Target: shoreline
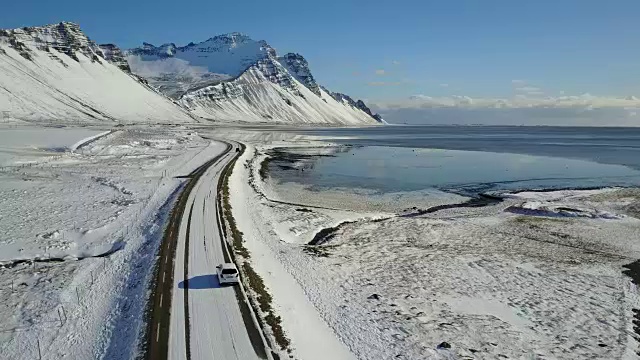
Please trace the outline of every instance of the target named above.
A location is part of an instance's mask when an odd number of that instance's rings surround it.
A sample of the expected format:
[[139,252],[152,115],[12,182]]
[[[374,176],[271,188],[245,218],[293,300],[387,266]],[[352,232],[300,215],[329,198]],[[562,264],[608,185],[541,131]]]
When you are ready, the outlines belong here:
[[[536,189],[503,195],[499,202],[467,209],[459,209],[460,204],[448,203],[433,206],[442,211],[418,212],[376,211],[326,206],[307,196],[299,195],[294,203],[282,198],[282,193],[291,193],[291,188],[286,186],[276,192],[278,186],[263,180],[260,175],[260,165],[266,156],[265,152],[276,147],[298,147],[294,141],[283,144],[267,144],[251,146],[247,157],[238,162],[237,170],[243,162],[245,179],[236,178],[232,185],[235,194],[239,188],[245,188],[240,193],[245,199],[235,199],[239,203],[244,202],[244,217],[251,217],[250,226],[257,227],[261,237],[249,240],[247,246],[251,252],[258,248],[263,259],[268,253],[271,258],[268,262],[278,262],[306,295],[300,300],[313,307],[314,311],[355,358],[370,358],[372,353],[381,358],[399,356],[403,358],[427,354],[435,359],[444,358],[453,352],[460,356],[473,356],[479,352],[496,355],[521,356],[527,354],[527,349],[531,349],[532,354],[570,358],[554,351],[560,344],[542,340],[540,330],[525,330],[531,323],[522,328],[518,325],[523,315],[508,315],[512,310],[524,311],[528,306],[515,306],[486,294],[472,300],[466,295],[452,295],[448,286],[461,280],[452,278],[449,282],[438,281],[447,291],[439,290],[447,300],[425,307],[417,302],[413,296],[400,301],[398,288],[404,288],[405,284],[395,284],[392,288],[384,281],[372,281],[367,268],[376,268],[372,259],[356,261],[369,246],[376,250],[372,255],[385,249],[394,248],[393,258],[404,251],[402,247],[396,248],[394,244],[408,242],[406,246],[413,247],[424,241],[433,241],[433,234],[452,231],[463,239],[479,231],[483,234],[463,248],[466,253],[471,245],[474,261],[484,261],[504,269],[519,269],[517,275],[534,282],[533,287],[539,286],[534,274],[546,274],[547,281],[564,273],[566,278],[583,277],[590,279],[596,268],[607,276],[605,283],[610,286],[609,281],[613,281],[624,289],[629,301],[619,305],[625,309],[620,321],[628,328],[632,329],[631,321],[622,320],[633,317],[632,303],[638,302],[638,289],[621,284],[631,284],[630,278],[622,274],[622,266],[631,263],[640,257],[640,249],[634,248],[632,235],[627,242],[608,244],[600,242],[612,234],[598,229],[595,225],[613,229],[616,221],[623,225],[620,231],[631,234],[640,228],[640,222],[634,217],[634,213],[624,214],[624,201],[616,204],[616,194],[632,193],[637,200],[640,192],[637,188],[604,188],[579,190],[569,189],[542,191]],[[448,334],[450,330],[429,327],[428,313],[436,314],[446,310],[450,314],[456,314],[454,323],[463,335],[476,326],[468,320],[479,316],[485,322],[497,321],[512,324],[507,328],[496,323],[492,331],[494,336],[506,336],[497,350],[485,340],[486,334],[458,339],[445,336],[442,341],[446,341],[454,345],[452,350],[437,349],[438,341],[424,342],[438,334]],[[619,340],[594,343],[595,348],[588,347],[582,355],[597,354],[607,357],[615,353],[633,353],[636,346],[631,337]],[[277,283],[278,278],[267,277],[265,282],[272,291],[276,312],[287,314],[289,300],[283,299],[285,293]],[[286,333],[291,335],[294,356],[307,353],[310,349],[300,350],[300,344],[305,342],[304,336],[296,333],[296,326],[290,316],[283,315],[283,327]],[[485,253],[489,249],[496,230],[498,244],[509,243],[520,237],[533,244],[520,249],[499,246],[496,254]],[[398,308],[399,303],[413,303],[400,308],[400,313],[408,313],[401,321],[395,311],[381,313],[376,309],[384,303],[381,299],[397,298],[389,306]],[[512,338],[500,332],[514,326],[512,330],[534,338],[537,349],[544,349],[539,353],[517,337]],[[393,339],[388,331],[367,326],[374,318],[386,328],[403,333],[402,329],[414,329],[401,336],[404,340],[392,346],[398,339]],[[322,229],[330,229],[331,240],[321,245],[307,245]],[[581,259],[576,265],[566,261],[548,260],[566,252]],[[514,205],[534,211],[534,216],[513,213],[506,210]],[[488,313],[469,309],[464,305],[469,301],[479,302]],[[366,279],[378,289],[372,293],[364,294],[373,285],[354,284],[354,279]],[[430,246],[425,247],[419,246],[417,251],[434,260],[428,253],[439,250]],[[382,241],[377,237],[361,237],[372,232],[393,234]],[[557,307],[569,313],[566,306],[592,306],[568,301]],[[437,266],[431,270],[439,273],[439,264],[416,262],[427,268]],[[544,296],[550,296],[549,303],[562,301],[554,291]],[[427,237],[419,235],[427,228],[434,233]],[[592,287],[602,286],[594,279],[588,281]],[[451,259],[455,264],[468,256],[464,256]],[[543,252],[537,254],[529,252],[537,247]],[[269,265],[257,265],[268,273]],[[509,270],[502,276],[511,277],[514,270]],[[468,267],[461,263],[457,273]],[[420,324],[399,325],[405,322],[416,322]],[[444,252],[443,256],[448,257],[456,253]],[[447,241],[437,246],[452,246]],[[463,278],[473,275],[465,270]],[[505,291],[510,292],[517,291],[506,286]],[[368,331],[367,337],[362,338],[362,331]],[[327,295],[343,292],[344,296]],[[247,226],[246,222],[239,230],[244,231]],[[549,253],[546,248],[557,248]],[[478,290],[472,293],[481,294],[485,292]],[[530,314],[528,318],[532,321],[535,316]],[[426,225],[414,227],[413,223]],[[589,333],[598,334],[593,328]],[[585,321],[590,324],[590,319],[586,316]],[[470,310],[473,316],[465,315]],[[388,260],[381,258],[382,263]]]

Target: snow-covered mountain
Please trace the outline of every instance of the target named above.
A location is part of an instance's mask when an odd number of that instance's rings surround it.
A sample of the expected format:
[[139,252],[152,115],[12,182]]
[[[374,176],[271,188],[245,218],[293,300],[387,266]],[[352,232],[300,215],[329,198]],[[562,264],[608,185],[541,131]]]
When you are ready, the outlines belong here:
[[48,122],[90,122],[94,121],[174,123],[199,121],[198,117],[211,120],[299,124],[307,123],[359,125],[381,123],[382,119],[370,111],[362,101],[355,101],[345,95],[330,92],[316,83],[305,59],[296,53],[278,57],[275,50],[263,41],[254,41],[245,35],[234,33],[217,36],[197,44],[191,43],[182,47],[167,43],[158,47],[149,44],[123,52],[114,44],[98,45],[87,37],[75,23],[62,22],[57,24],[0,31],[0,121],[13,120]]
[[213,37],[199,44],[191,43],[181,48],[170,42],[157,47],[147,43],[140,47],[126,51],[127,59],[133,73],[146,78],[149,83],[173,98],[194,114],[204,118],[229,121],[346,124],[354,125],[384,123],[381,117],[371,112],[362,101],[355,101],[345,95],[331,92],[317,84],[304,57],[291,53],[278,57],[275,50],[264,41],[256,41],[241,33],[231,33]]
[[130,73],[128,65],[119,49],[113,45],[99,46],[85,35],[76,24],[63,22],[58,24],[9,30],[0,30],[0,121],[10,119],[29,121],[52,122],[122,121],[129,122],[191,122],[195,119],[186,111]]

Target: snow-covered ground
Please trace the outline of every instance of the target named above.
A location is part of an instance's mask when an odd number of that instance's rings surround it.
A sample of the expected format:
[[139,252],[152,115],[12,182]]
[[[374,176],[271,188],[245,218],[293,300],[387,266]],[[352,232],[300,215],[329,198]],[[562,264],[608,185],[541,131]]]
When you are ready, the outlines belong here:
[[[257,138],[243,137],[252,144],[236,166],[232,178],[232,207],[256,268],[273,294],[275,307],[292,342],[295,357],[302,359],[329,358],[396,359],[596,358],[619,359],[634,358],[639,346],[633,335],[633,309],[640,307],[637,287],[622,272],[622,266],[640,258],[640,191],[635,189],[610,189],[582,191],[531,192],[503,195],[503,202],[475,208],[452,208],[421,215],[401,211],[408,197],[394,196],[374,200],[372,208],[362,204],[371,194],[350,194],[334,190],[323,204],[323,195],[307,191],[299,186],[273,184],[260,180],[259,169],[264,152],[275,146],[319,145],[311,138],[282,141],[288,139],[262,134]],[[320,229],[336,227],[323,246],[305,246]],[[425,198],[423,194],[411,194],[421,210],[448,200],[444,197]],[[447,201],[457,204],[465,199],[453,196]]]
[[[236,139],[250,145],[233,170],[230,184],[232,209],[251,255],[252,265],[273,295],[273,307],[292,343],[292,359],[372,359],[633,358],[639,347],[633,335],[633,311],[640,307],[637,288],[620,270],[640,257],[640,189],[504,193],[502,202],[474,208],[450,208],[426,214],[416,210],[468,200],[464,197],[434,192],[421,192],[378,195],[364,191],[349,194],[342,188],[318,194],[297,186],[262,181],[259,172],[264,152],[279,146],[325,146],[317,137],[277,132],[217,128],[204,136]],[[142,319],[149,277],[161,231],[181,182],[173,176],[186,174],[211,158],[211,141],[186,128],[146,127],[62,129],[6,126],[0,129],[0,293],[0,359],[34,359],[40,349],[43,359],[128,359],[134,357],[143,325]],[[306,245],[321,229],[333,228],[320,246]],[[437,347],[445,341],[452,348]]]
[[211,142],[186,129],[155,128],[147,126],[113,129],[68,129],[5,127],[0,132],[2,138],[0,178],[0,263],[0,315],[2,319],[0,337],[0,359],[35,359],[40,349],[43,359],[71,358],[76,359],[128,359],[134,356],[143,327],[142,319],[149,277],[163,225],[182,180],[173,177],[189,173],[210,158],[206,150]]
[[287,335],[292,341],[293,352],[291,356],[301,359],[356,359],[338,338],[331,328],[323,321],[321,315],[309,300],[305,290],[288,271],[287,262],[281,259],[286,253],[279,253],[277,248],[270,247],[267,239],[277,241],[277,234],[269,227],[273,224],[268,222],[253,210],[260,210],[257,206],[262,207],[258,195],[254,193],[247,180],[250,175],[249,168],[242,166],[252,158],[253,148],[249,145],[235,167],[230,179],[231,204],[238,228],[244,233],[245,245],[250,250],[252,267],[262,276],[269,290],[274,295],[273,306],[277,315],[282,317],[282,323]]
[[42,160],[46,157],[58,157],[62,151],[73,151],[75,147],[79,146],[78,142],[83,141],[88,138],[102,134],[102,132],[85,128],[70,129],[48,128],[46,129],[34,127],[0,125],[0,166],[5,166],[15,164],[25,165],[32,161]]

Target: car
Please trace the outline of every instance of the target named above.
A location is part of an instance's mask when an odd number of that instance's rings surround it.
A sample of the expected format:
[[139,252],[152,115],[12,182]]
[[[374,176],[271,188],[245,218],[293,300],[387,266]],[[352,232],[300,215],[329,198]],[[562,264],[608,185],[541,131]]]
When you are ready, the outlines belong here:
[[224,263],[217,266],[217,276],[220,284],[239,284],[239,276],[237,268],[234,263]]

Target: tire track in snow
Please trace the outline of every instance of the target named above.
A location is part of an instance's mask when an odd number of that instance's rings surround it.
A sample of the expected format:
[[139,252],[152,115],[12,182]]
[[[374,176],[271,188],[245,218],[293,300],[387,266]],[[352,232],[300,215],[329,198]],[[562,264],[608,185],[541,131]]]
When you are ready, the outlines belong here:
[[190,339],[190,328],[189,297],[189,279],[188,275],[189,257],[189,241],[191,225],[192,216],[194,204],[193,202],[189,212],[186,232],[185,247],[184,274],[184,291],[185,325],[186,351],[186,359],[191,360]]
[[146,345],[143,358],[151,360],[160,360],[167,359],[168,352],[172,291],[172,287],[174,279],[174,262],[177,246],[180,225],[188,200],[189,194],[201,176],[205,173],[207,169],[215,164],[231,150],[231,145],[227,143],[227,149],[217,156],[195,169],[187,176],[188,180],[173,210],[161,244],[149,301],[148,320],[146,335]]

